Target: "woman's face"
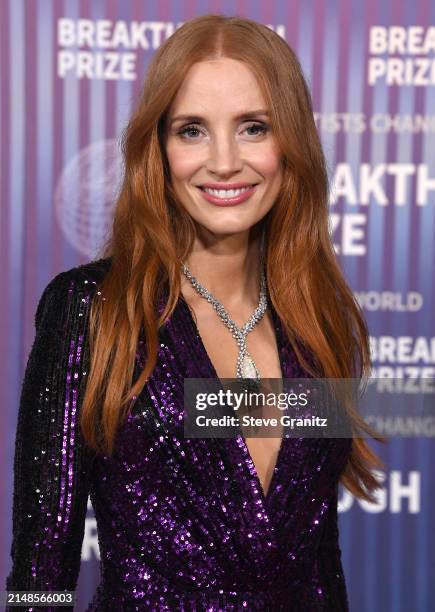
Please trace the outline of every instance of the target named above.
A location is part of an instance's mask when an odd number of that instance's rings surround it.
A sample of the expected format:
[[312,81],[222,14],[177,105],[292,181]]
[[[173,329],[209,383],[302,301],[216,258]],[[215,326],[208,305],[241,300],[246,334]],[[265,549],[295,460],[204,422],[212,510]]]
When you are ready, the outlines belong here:
[[[199,62],[191,67],[168,113],[166,136],[166,149],[172,185],[179,200],[197,224],[215,235],[232,234],[248,230],[265,216],[275,202],[282,180],[281,155],[271,129],[264,99],[254,76],[246,64],[229,58]],[[211,188],[218,189],[217,193],[208,195],[203,189],[207,184]],[[249,187],[244,193],[229,191],[232,187],[237,189]]]

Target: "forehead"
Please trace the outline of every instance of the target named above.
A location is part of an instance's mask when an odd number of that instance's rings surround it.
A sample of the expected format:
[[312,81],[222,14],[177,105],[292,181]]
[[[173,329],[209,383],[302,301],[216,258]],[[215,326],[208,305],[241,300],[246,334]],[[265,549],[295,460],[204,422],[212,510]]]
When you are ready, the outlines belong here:
[[252,71],[248,65],[242,62],[228,58],[199,62],[193,65],[188,72],[171,106],[170,115],[183,112],[203,114],[216,112],[233,114],[253,108],[263,108],[265,104],[260,88]]

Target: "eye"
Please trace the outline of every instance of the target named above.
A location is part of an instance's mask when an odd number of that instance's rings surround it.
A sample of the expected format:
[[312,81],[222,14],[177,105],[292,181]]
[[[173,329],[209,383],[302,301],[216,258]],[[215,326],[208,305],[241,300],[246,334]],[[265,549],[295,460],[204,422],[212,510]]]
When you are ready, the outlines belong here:
[[184,127],[177,131],[177,133],[181,138],[188,139],[194,139],[196,138],[191,138],[186,134],[192,134],[192,132],[201,133],[199,129],[193,124],[185,126]]
[[261,135],[265,134],[268,130],[268,126],[262,123],[254,123],[249,126],[246,127],[245,130],[261,130],[255,134],[250,134],[255,136],[257,135]]
[[[181,138],[187,140],[192,140],[197,139],[197,135],[204,133],[194,124],[191,124],[184,126],[179,130],[177,131],[177,135]],[[264,135],[268,131],[269,127],[264,123],[256,122],[246,127],[243,131],[250,130],[254,130],[254,133],[251,133],[247,135],[254,136]]]

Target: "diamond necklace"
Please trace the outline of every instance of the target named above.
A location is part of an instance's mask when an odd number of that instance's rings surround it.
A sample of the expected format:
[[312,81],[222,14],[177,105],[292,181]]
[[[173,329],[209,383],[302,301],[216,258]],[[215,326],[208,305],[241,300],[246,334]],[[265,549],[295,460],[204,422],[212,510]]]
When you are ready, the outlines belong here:
[[260,374],[255,363],[247,349],[246,340],[247,335],[262,318],[267,308],[266,280],[263,265],[261,266],[260,289],[260,294],[259,303],[255,311],[244,325],[240,327],[231,319],[223,305],[205,288],[198,281],[192,274],[184,262],[181,267],[183,272],[190,282],[196,291],[212,305],[221,320],[232,333],[232,335],[236,340],[239,347],[239,352],[237,360],[236,374],[236,378],[253,378],[260,382]]

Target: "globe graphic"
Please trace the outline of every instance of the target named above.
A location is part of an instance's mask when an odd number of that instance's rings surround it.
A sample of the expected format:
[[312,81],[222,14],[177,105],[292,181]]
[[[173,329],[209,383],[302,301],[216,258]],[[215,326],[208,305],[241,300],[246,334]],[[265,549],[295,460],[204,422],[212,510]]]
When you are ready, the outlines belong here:
[[110,236],[114,209],[121,184],[124,169],[122,156],[118,140],[112,139],[93,143],[79,152],[65,167],[57,183],[54,196],[56,216],[61,229],[67,241],[79,252],[92,259],[97,257],[105,241]]

